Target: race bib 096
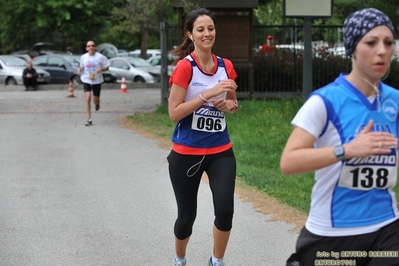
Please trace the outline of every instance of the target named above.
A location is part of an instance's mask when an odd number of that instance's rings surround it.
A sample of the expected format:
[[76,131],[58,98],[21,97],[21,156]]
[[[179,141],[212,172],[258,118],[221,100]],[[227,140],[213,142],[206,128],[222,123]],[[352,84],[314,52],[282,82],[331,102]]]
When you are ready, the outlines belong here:
[[225,115],[223,111],[218,111],[214,106],[208,105],[203,105],[193,113],[193,118],[191,128],[194,130],[206,132],[223,132],[226,127]]

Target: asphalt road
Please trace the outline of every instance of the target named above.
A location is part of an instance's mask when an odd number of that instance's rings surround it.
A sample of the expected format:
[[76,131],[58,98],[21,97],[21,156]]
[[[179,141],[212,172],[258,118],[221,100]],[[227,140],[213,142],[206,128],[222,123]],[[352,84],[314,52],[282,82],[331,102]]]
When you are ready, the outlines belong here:
[[[143,265],[158,266],[171,265],[174,255],[174,244],[173,227],[176,214],[175,201],[169,179],[166,158],[169,151],[159,148],[154,140],[148,139],[120,126],[118,119],[137,111],[153,110],[160,102],[160,89],[128,89],[128,93],[121,93],[117,90],[103,89],[101,97],[101,108],[99,112],[93,111],[93,126],[85,128],[84,98],[81,88],[75,88],[75,98],[67,98],[67,90],[49,90],[30,92],[0,88],[0,266],[93,266],[108,265],[112,266]],[[225,259],[227,266],[250,265],[274,266],[283,265],[294,249],[297,233],[292,230],[294,226],[284,222],[268,221],[270,217],[256,211],[251,203],[243,202],[236,196],[233,228]],[[210,191],[207,183],[201,183],[197,218],[188,248],[188,266],[205,266],[212,252],[212,235],[213,211]]]

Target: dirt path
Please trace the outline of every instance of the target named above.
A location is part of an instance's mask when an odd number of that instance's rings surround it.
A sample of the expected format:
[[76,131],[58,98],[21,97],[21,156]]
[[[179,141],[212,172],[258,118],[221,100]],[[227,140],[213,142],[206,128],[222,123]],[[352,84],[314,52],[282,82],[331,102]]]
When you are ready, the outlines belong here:
[[[299,231],[303,226],[307,218],[307,214],[297,210],[287,205],[280,202],[276,199],[258,191],[252,187],[245,184],[237,178],[236,193],[241,200],[252,203],[255,209],[261,213],[268,215],[272,215],[272,218],[268,221],[284,221],[291,224],[295,224],[296,226],[294,230]],[[168,139],[161,138],[149,133],[142,127],[133,123],[128,118],[121,118],[120,121],[122,127],[129,129],[142,136],[156,140],[160,148],[169,150],[171,147],[171,141]],[[206,174],[203,179],[206,183],[207,181]]]

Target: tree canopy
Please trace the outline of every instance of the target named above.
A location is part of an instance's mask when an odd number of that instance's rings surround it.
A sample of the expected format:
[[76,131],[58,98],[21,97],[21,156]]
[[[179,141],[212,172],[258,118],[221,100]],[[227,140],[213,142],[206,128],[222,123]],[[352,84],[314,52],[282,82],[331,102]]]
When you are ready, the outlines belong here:
[[[65,50],[67,46],[72,46],[77,53],[84,52],[85,43],[91,39],[97,43],[108,42],[112,43],[118,47],[130,50],[138,49],[159,48],[159,29],[161,21],[166,21],[170,24],[177,24],[177,13],[172,7],[172,0],[37,0],[33,1],[13,0],[0,0],[0,16],[3,20],[0,24],[0,53],[8,53],[19,50],[27,50],[36,42],[50,42],[54,44],[54,49]],[[399,24],[398,13],[399,0],[384,1],[380,0],[334,0],[333,17],[322,22],[333,25],[341,25],[348,14],[363,7],[375,7],[380,9],[390,17],[396,30]],[[280,25],[291,21],[282,19],[283,11],[282,4],[284,0],[259,0],[259,8],[254,11],[254,23],[264,25]],[[191,6],[189,0],[176,0],[183,2],[187,7]]]
[[3,53],[11,52],[17,50],[30,48],[34,43],[43,41],[54,43],[54,47],[63,50],[70,44],[81,46],[89,39],[97,39],[100,33],[110,16],[110,11],[114,6],[114,0],[42,0],[30,1],[16,0],[12,1],[0,0],[0,15],[2,19],[0,26],[0,35],[1,49]]

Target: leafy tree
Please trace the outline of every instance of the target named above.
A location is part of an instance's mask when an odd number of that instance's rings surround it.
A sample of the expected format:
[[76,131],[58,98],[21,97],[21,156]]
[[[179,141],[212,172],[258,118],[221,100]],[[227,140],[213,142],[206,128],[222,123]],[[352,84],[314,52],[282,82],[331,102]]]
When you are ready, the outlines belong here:
[[[172,7],[175,1],[183,3],[186,11],[191,10],[194,6],[190,0],[37,0],[33,1],[13,0],[0,0],[0,16],[3,20],[0,24],[0,53],[9,53],[16,50],[29,49],[34,43],[42,41],[54,43],[54,49],[65,50],[67,46],[72,45],[77,53],[86,51],[84,47],[87,40],[92,39],[98,43],[111,42],[117,46],[127,48],[140,47],[143,52],[148,48],[156,48],[160,46],[160,36],[159,29],[161,21],[167,21],[176,26],[177,14]],[[398,12],[399,0],[384,1],[380,0],[334,0],[333,17],[321,20],[315,19],[313,24],[342,25],[344,18],[352,12],[363,7],[376,7],[386,13],[391,19],[397,31],[399,24]],[[283,0],[259,0],[259,8],[254,10],[254,23],[264,25],[302,25],[302,19],[283,18]]]
[[258,9],[254,10],[254,14],[257,19],[257,23],[265,25],[281,25],[283,22],[283,7],[282,0],[271,0],[267,1],[263,1],[264,3],[265,4],[259,5]]
[[4,0],[0,0],[0,6],[2,7],[0,10],[0,15],[2,22],[0,25],[0,46],[3,53],[11,52],[15,49],[27,49],[26,44],[27,42],[31,45],[35,37],[39,33],[35,24],[35,16],[36,6],[29,1],[18,0],[10,1]]
[[[351,13],[364,7],[374,7],[382,11],[389,16],[397,32],[399,29],[399,17],[398,12],[399,0],[386,1],[376,0],[333,0],[333,15],[331,18],[317,19],[313,19],[312,25],[323,25],[338,26],[342,25],[346,17]],[[296,25],[300,26],[304,24],[302,19],[286,18],[283,17],[283,0],[266,0],[261,2],[259,8],[254,11],[255,24],[268,25],[268,26],[277,25],[275,26],[284,25]],[[312,34],[313,40],[323,40],[333,44],[342,40],[342,31],[338,28],[336,32],[322,29]],[[273,29],[272,26],[269,30],[271,33],[273,30],[275,35],[279,35],[282,41],[286,40],[287,33],[282,29]],[[298,39],[302,39],[302,36],[297,36]],[[257,37],[258,40],[261,37]]]
[[76,51],[81,49],[80,45],[84,46],[85,42],[89,39],[97,40],[106,23],[110,16],[110,11],[114,5],[114,0],[44,0],[28,1],[16,0],[10,1],[4,0],[0,0],[1,7],[0,12],[2,19],[0,26],[0,41],[2,53],[6,53],[21,49],[29,49],[35,42],[44,41],[54,43],[54,49],[60,49],[64,50],[68,45],[77,43]]
[[83,47],[88,40],[91,39],[97,42],[97,43],[103,41],[98,39],[106,23],[110,16],[109,10],[111,10],[115,1],[109,0],[40,0],[44,3],[39,3],[37,6],[37,14],[36,16],[37,26],[45,32],[51,32],[50,36],[58,49],[64,49],[71,44],[77,43],[75,49],[84,51]]
[[129,39],[124,43],[128,44],[137,43],[132,39],[139,35],[139,44],[141,51],[141,57],[145,58],[146,51],[148,48],[150,33],[153,32],[158,34],[157,43],[157,47],[159,47],[159,30],[161,21],[165,21],[167,17],[171,15],[172,11],[170,7],[170,1],[166,0],[125,0],[121,7],[117,7],[112,9],[112,24],[110,32],[110,36],[114,38],[118,36],[131,36],[125,38]]

